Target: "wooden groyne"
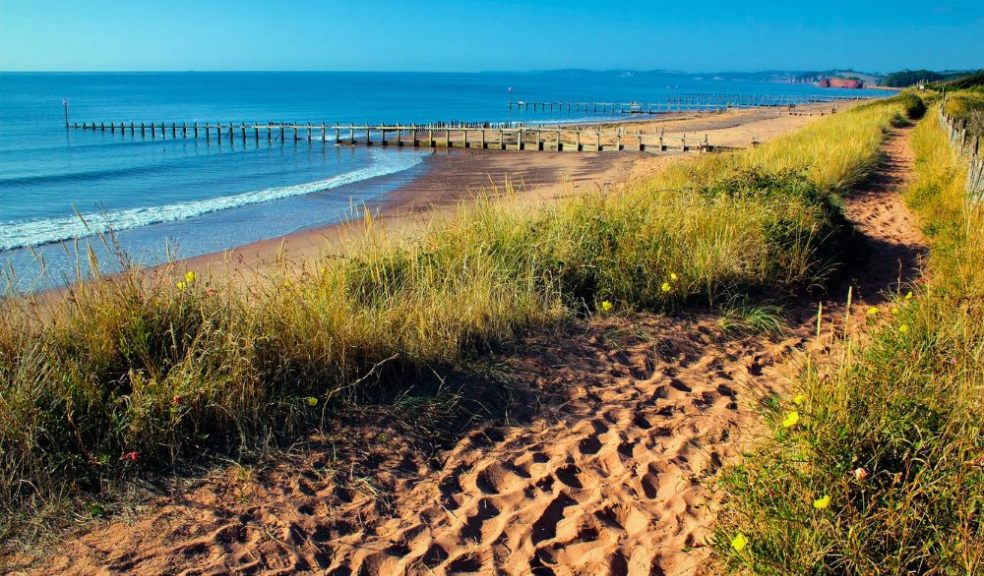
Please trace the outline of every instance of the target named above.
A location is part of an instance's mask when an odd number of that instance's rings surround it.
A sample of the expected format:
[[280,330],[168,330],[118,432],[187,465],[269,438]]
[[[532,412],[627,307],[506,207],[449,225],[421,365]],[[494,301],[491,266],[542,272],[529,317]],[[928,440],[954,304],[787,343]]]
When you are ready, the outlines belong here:
[[644,130],[627,126],[606,127],[516,125],[509,123],[407,125],[333,124],[266,123],[108,122],[70,123],[69,128],[143,140],[203,140],[209,142],[274,143],[300,142],[342,145],[355,145],[389,147],[482,149],[487,150],[528,150],[561,152],[610,151],[671,152],[712,151],[716,149],[707,136],[679,134],[667,136],[663,130]]
[[579,114],[608,116],[642,114],[661,114],[692,111],[703,112],[721,111],[737,108],[772,107],[793,107],[801,105],[821,103],[853,102],[870,98],[865,96],[819,95],[762,95],[740,94],[682,94],[669,97],[664,101],[659,102],[567,101],[543,100],[509,100],[509,111],[563,114]]

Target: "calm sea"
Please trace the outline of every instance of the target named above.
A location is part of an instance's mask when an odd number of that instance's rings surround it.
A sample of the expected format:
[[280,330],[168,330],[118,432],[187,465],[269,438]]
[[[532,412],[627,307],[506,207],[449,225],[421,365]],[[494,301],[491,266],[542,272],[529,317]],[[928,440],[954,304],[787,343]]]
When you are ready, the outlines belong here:
[[418,176],[426,167],[427,151],[354,148],[320,144],[240,141],[144,140],[110,134],[65,130],[62,103],[68,97],[72,122],[250,122],[259,121],[334,122],[529,121],[578,119],[559,113],[555,116],[509,112],[509,97],[518,100],[634,101],[660,102],[683,94],[716,93],[759,95],[857,93],[778,83],[741,81],[660,73],[604,73],[582,72],[461,74],[440,73],[154,73],[0,74],[0,260],[21,291],[55,286],[74,279],[75,257],[65,241],[91,242],[109,272],[115,263],[92,238],[94,233],[114,230],[123,248],[139,264],[162,263],[170,254],[186,258],[341,220],[355,205],[371,202]]

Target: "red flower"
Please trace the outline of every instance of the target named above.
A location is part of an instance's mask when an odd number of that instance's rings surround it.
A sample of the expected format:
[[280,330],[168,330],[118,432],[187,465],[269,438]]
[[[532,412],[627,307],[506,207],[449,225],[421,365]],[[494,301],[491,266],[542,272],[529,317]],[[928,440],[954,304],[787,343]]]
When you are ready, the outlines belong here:
[[181,404],[183,400],[183,396],[179,395],[174,395],[171,400],[171,404],[174,406],[180,405]]
[[120,460],[125,461],[133,462],[137,461],[138,455],[139,453],[136,451],[132,451],[125,453],[121,456]]

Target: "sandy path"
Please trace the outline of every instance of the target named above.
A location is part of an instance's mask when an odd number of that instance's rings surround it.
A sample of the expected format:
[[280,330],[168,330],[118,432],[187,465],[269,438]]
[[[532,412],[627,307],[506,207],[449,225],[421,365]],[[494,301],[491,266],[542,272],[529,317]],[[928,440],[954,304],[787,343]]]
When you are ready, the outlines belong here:
[[[806,301],[790,312],[793,326],[780,342],[759,336],[725,336],[712,316],[677,318],[649,315],[595,320],[570,332],[528,338],[500,361],[516,392],[518,415],[471,431],[444,450],[431,450],[392,419],[374,416],[340,425],[330,434],[310,437],[307,449],[256,471],[222,470],[189,489],[160,498],[130,524],[116,521],[64,542],[51,559],[32,563],[36,573],[65,574],[453,574],[699,574],[711,571],[710,550],[705,544],[716,508],[726,505],[707,480],[762,428],[754,405],[764,392],[783,392],[805,349],[823,349],[830,337],[814,340],[816,302]],[[852,280],[858,306],[884,305],[884,291],[914,278],[924,245],[898,194],[913,166],[907,131],[895,131],[882,147],[887,158],[874,176],[845,201],[847,214],[867,240],[867,252],[854,269],[864,274]],[[846,285],[834,290],[825,305],[830,318],[844,317]]]

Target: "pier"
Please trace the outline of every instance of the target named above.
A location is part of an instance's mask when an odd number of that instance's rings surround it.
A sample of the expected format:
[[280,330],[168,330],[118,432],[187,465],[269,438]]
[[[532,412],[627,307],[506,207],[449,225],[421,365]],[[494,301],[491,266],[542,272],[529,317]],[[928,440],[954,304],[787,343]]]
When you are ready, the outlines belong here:
[[510,123],[403,125],[280,123],[186,123],[87,122],[69,124],[71,129],[141,140],[201,140],[219,143],[289,143],[332,144],[342,146],[361,146],[463,149],[571,152],[635,151],[657,153],[714,151],[715,147],[705,135],[665,135],[664,130],[634,128],[630,125],[610,127],[594,126],[532,125],[514,125]]
[[521,100],[509,102],[509,111],[541,113],[558,113],[609,116],[659,114],[675,112],[711,112],[739,108],[770,107],[794,107],[800,105],[821,103],[853,102],[870,98],[865,96],[825,95],[821,94],[807,95],[762,95],[740,94],[680,94],[671,96],[662,102],[563,101]]

